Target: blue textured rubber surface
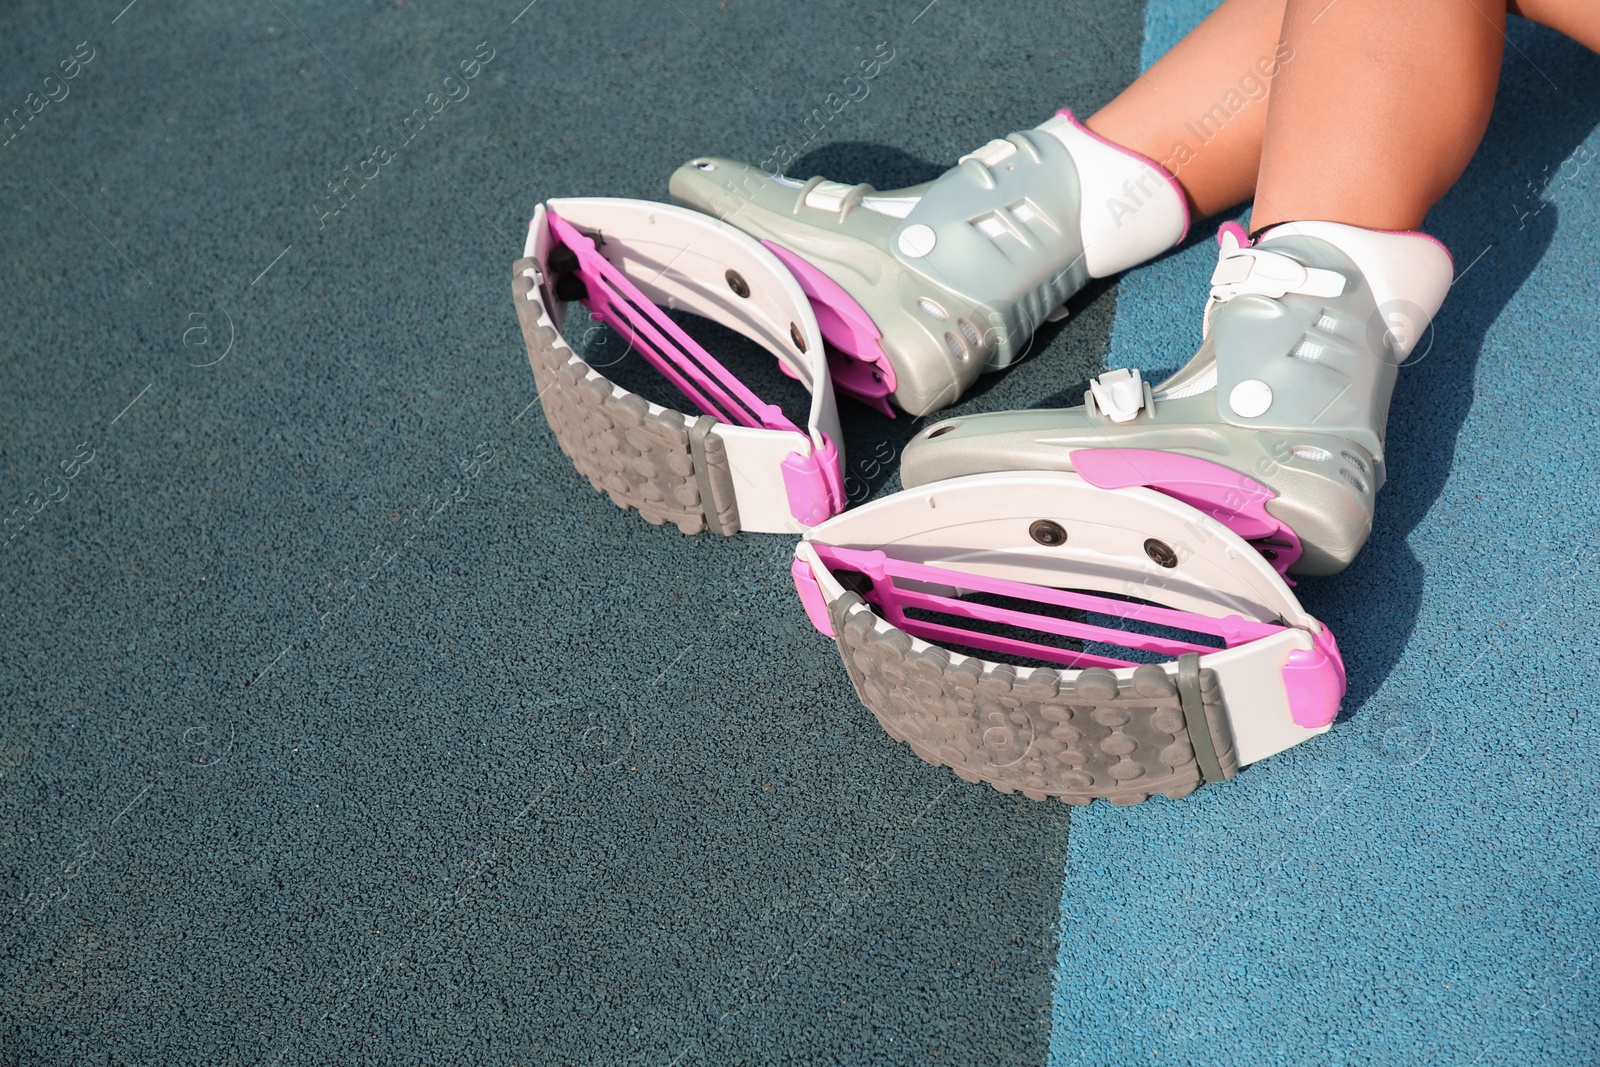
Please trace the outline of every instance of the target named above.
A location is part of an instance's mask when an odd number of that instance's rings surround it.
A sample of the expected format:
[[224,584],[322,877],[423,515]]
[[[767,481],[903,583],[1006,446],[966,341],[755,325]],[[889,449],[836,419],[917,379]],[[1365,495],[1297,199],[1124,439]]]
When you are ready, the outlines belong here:
[[[859,706],[833,644],[808,628],[787,576],[792,537],[687,538],[620,511],[576,474],[543,424],[512,307],[510,270],[536,202],[569,194],[664,198],[672,169],[707,151],[761,161],[785,141],[804,157],[791,170],[892,186],[925,179],[955,156],[1067,104],[1093,110],[1133,77],[1141,22],[1137,6],[1077,14],[1054,3],[707,0],[613,4],[275,1],[218,4],[8,4],[0,14],[0,102],[37,111],[0,155],[0,513],[23,524],[0,558],[0,1064],[51,1064],[1042,1063],[1047,1055],[1052,961],[1068,810],[972,787],[910,757]],[[1114,294],[1103,288],[1029,366],[990,388],[995,403],[1027,403],[1054,374],[1080,380],[1105,357]],[[851,493],[884,491],[911,425],[850,408]],[[849,80],[882,41],[895,51],[866,92]],[[94,56],[68,82],[44,81],[81,41]],[[576,337],[599,360],[614,337]]]
[[[1497,111],[1480,154],[1427,224],[1455,253],[1458,279],[1440,315],[1430,349],[1402,370],[1389,426],[1389,471],[1371,544],[1345,574],[1301,583],[1302,602],[1335,628],[1352,678],[1345,713],[1330,734],[1246,769],[1226,787],[1126,811],[1092,808],[1075,816],[1064,883],[1051,1067],[1111,1064],[1584,1064],[1600,1062],[1597,865],[1600,664],[1594,645],[1600,465],[1594,331],[1600,299],[1600,59],[1549,32],[1515,21]],[[1203,232],[1184,250],[1121,281],[1109,366],[1176,367],[1193,351],[1215,246]],[[1211,3],[1150,0],[1142,60],[1148,65],[1209,10]]]

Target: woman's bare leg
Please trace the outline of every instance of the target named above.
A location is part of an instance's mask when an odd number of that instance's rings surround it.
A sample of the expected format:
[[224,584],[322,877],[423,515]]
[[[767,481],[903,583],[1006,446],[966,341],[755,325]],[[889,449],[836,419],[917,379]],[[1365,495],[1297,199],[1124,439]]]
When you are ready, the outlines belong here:
[[1417,230],[1429,208],[1457,181],[1485,133],[1495,95],[1504,45],[1504,0],[1297,0],[1288,0],[1282,36],[1295,55],[1277,71],[1269,101],[1252,222],[1254,230],[1283,221],[1323,220],[1382,230]]
[[1555,30],[1593,51],[1600,52],[1600,5],[1587,0],[1511,0],[1510,12]]
[[1085,123],[1096,133],[1161,163],[1185,190],[1196,217],[1209,216],[1250,198],[1255,189],[1267,120],[1269,85],[1286,61],[1293,63],[1293,51],[1279,51],[1286,0],[1226,0],[1133,84]]
[[[1227,0],[1136,82],[1087,122],[1097,133],[1160,162],[1176,177],[1198,215],[1210,215],[1255,196],[1254,227],[1295,219],[1324,219],[1383,229],[1412,229],[1461,174],[1485,130],[1501,63],[1507,0],[1421,0],[1400,5],[1358,0]],[[1510,0],[1508,9],[1600,52],[1600,5],[1586,0]]]

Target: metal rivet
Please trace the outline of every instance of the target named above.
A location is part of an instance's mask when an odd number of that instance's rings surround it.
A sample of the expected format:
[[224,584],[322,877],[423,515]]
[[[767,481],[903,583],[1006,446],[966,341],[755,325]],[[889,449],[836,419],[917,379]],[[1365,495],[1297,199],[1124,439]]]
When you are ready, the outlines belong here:
[[1146,540],[1143,547],[1146,553],[1152,561],[1165,568],[1175,568],[1178,562],[1177,556],[1173,549],[1165,543],[1157,539],[1152,538]]
[[1034,541],[1044,546],[1051,547],[1059,546],[1067,541],[1067,533],[1061,525],[1051,520],[1037,520],[1030,525],[1029,534]]
[[750,294],[750,289],[744,278],[736,270],[728,269],[725,273],[725,278],[730,289],[740,298],[748,298]]
[[807,344],[798,324],[791,323],[790,335],[792,340],[796,346],[802,353],[807,351]]

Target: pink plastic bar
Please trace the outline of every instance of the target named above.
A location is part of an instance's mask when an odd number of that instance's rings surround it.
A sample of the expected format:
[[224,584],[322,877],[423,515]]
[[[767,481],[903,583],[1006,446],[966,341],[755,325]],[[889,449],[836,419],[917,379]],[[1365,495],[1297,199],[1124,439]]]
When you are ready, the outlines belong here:
[[828,354],[830,376],[836,389],[856,398],[890,418],[897,416],[886,398],[897,386],[893,367],[881,345],[881,333],[868,315],[847,292],[823,272],[791,251],[764,239],[763,244],[789,269],[809,299],[824,338],[832,347]]
[[1134,662],[1001,636],[972,631],[949,625],[907,618],[890,606],[884,609],[888,621],[910,634],[926,640],[960,645],[1029,658],[1058,662],[1069,668],[1104,667],[1112,669],[1137,666]]
[[915,607],[947,614],[1050,632],[1058,625],[1071,628],[1071,637],[1161,654],[1174,658],[1190,652],[1208,654],[1217,650],[1212,646],[1142,634],[1086,623],[985,605],[924,592],[896,587],[895,591],[901,607]]
[[887,620],[914,636],[1061,663],[1071,668],[1098,666],[1114,668],[1137,666],[1134,662],[1004,636],[980,633],[956,626],[906,617],[904,608],[910,607],[1174,657],[1191,652],[1205,654],[1216,651],[1214,647],[1176,639],[1136,633],[1011,609],[977,604],[899,585],[896,580],[920,581],[1101,614],[1221,638],[1228,648],[1279,632],[1283,627],[1231,615],[1221,619],[1152,605],[1135,604],[1093,594],[1059,590],[894,559],[879,551],[862,551],[814,543],[820,559],[831,569],[859,570],[875,581],[866,598],[883,611]]
[[1254,546],[1291,586],[1295,583],[1286,572],[1302,556],[1303,546],[1291,527],[1271,514],[1265,507],[1278,493],[1254,479],[1210,461],[1177,453],[1131,448],[1078,449],[1069,454],[1073,469],[1088,482],[1106,490],[1146,485],[1214,517]]
[[[832,569],[842,568],[860,571],[879,582],[886,578],[904,578],[1087,611],[1222,638],[1228,648],[1280,632],[1283,627],[1230,615],[1221,619],[1154,605],[1138,604],[1087,593],[1055,589],[972,574],[968,572],[893,559],[879,550],[867,551],[815,544],[820,559]],[[1078,631],[1085,624],[1016,612],[1016,625],[1072,637],[1086,636]],[[1129,648],[1126,638],[1135,636],[1122,631],[1111,631],[1125,636],[1115,642]],[[894,587],[895,596],[902,596],[908,591]],[[1090,640],[1102,640],[1098,635],[1089,635]]]
[[[1136,665],[1125,661],[996,635],[976,633],[929,621],[909,619],[894,604],[882,608],[891,622],[916,636],[932,641],[943,640],[972,647],[1031,658],[1064,662],[1066,666],[1077,668],[1096,666],[1112,668]],[[813,626],[825,636],[834,637],[834,631],[823,594],[808,564],[796,559],[791,563],[791,572],[797,592]]]
[[591,294],[585,302],[595,317],[615,329],[640,350],[647,360],[701,409],[723,421],[749,427],[801,432],[776,405],[765,403],[677,325],[600,254],[592,241],[551,210],[545,214],[553,235],[577,256],[580,274]]

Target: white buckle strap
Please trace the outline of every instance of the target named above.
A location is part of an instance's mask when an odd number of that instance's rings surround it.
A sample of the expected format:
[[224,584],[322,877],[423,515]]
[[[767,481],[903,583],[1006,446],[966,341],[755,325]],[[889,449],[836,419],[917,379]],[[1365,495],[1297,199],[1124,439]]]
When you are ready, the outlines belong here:
[[847,198],[857,187],[856,185],[824,180],[819,180],[804,194],[804,203],[808,207],[824,211],[837,212],[841,210]]
[[1339,271],[1307,267],[1288,255],[1260,248],[1239,248],[1231,252],[1223,251],[1211,279],[1211,298],[1220,302],[1241,295],[1258,295],[1276,299],[1292,293],[1316,297],[1331,298],[1343,294],[1346,279]]
[[980,148],[961,157],[958,161],[958,165],[974,158],[989,168],[995,167],[1018,152],[1017,146],[1009,140],[1001,138],[992,140]]

